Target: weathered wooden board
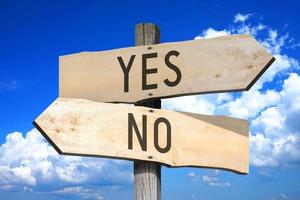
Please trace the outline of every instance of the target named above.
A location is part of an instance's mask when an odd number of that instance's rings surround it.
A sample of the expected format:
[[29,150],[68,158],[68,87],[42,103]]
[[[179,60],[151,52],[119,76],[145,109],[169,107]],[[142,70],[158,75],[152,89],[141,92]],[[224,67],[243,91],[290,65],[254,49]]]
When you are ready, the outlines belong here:
[[248,90],[254,83],[271,64],[275,60],[251,35],[235,35],[231,36],[226,36],[210,39],[196,40],[183,42],[167,43],[148,46],[143,46],[96,52],[85,52],[61,56],[59,60],[59,97],[78,98],[93,100],[103,102],[135,102],[146,99],[159,98],[205,93]]
[[126,105],[103,103],[86,100],[63,98],[58,98],[35,120],[34,124],[55,148],[59,153],[69,155],[78,155],[112,157],[133,160],[140,160],[158,162],[166,165],[175,167],[188,166],[218,168],[230,170],[239,173],[248,173],[248,126],[247,121],[223,116],[209,116],[148,108],[144,107],[137,107]]

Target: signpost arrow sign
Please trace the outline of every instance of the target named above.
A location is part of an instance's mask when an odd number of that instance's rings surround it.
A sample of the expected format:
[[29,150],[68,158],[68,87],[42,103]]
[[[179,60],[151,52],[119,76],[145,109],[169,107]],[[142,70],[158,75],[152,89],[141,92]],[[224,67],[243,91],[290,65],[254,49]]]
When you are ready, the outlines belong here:
[[158,162],[166,165],[175,167],[186,166],[218,168],[230,170],[239,173],[248,173],[248,122],[244,120],[221,116],[210,116],[188,113],[163,110],[150,108],[116,104],[95,102],[87,100],[64,98],[59,98],[51,104],[33,123],[55,148],[59,153],[69,155],[79,155],[112,157],[133,160],[140,160]]
[[275,60],[251,35],[231,35],[210,39],[206,39],[181,42],[167,43],[148,46],[141,46],[107,51],[95,52],[85,52],[69,55],[61,56],[59,60],[60,69],[59,78],[59,97],[78,98],[93,100],[103,102],[137,102],[145,99],[171,97],[194,94],[248,90],[254,83],[271,64]]

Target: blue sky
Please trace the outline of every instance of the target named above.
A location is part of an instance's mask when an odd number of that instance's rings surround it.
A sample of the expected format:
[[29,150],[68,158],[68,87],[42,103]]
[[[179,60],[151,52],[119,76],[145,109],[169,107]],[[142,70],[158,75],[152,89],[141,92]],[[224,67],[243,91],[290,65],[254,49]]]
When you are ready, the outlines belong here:
[[223,114],[250,120],[250,174],[243,176],[224,171],[192,168],[162,168],[162,199],[190,199],[194,200],[237,199],[300,199],[300,173],[299,169],[300,159],[300,71],[299,67],[300,53],[300,23],[299,12],[300,4],[295,1],[169,1],[92,1],[24,1],[0,0],[0,168],[0,199],[65,199],[132,199],[132,163],[118,160],[59,156],[34,128],[31,123],[58,95],[58,56],[83,51],[97,51],[134,46],[134,25],[140,22],[150,22],[158,24],[161,30],[161,42],[170,42],[213,37],[226,34],[251,33],[275,56],[276,61],[253,87],[250,91],[241,93],[203,95],[163,100],[163,108],[209,114]]

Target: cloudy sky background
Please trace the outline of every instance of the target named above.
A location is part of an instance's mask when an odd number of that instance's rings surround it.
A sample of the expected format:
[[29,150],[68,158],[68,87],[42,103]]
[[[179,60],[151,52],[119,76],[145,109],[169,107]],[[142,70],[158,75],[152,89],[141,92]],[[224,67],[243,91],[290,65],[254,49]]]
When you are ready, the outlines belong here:
[[[245,176],[219,170],[188,168],[171,169],[163,167],[162,176],[163,199],[283,199],[300,199],[300,174],[299,170],[300,152],[300,75],[299,56],[300,39],[294,16],[294,7],[299,8],[299,4],[287,1],[291,8],[287,9],[282,5],[282,15],[290,15],[289,19],[273,20],[274,13],[278,8],[264,10],[264,5],[258,3],[247,8],[246,3],[237,1],[229,7],[223,1],[199,4],[193,1],[187,6],[174,1],[174,5],[160,4],[160,8],[151,7],[141,11],[134,12],[138,2],[127,4],[90,2],[86,4],[79,0],[70,8],[66,2],[61,4],[55,2],[48,7],[48,3],[0,1],[0,8],[0,73],[0,194],[0,199],[47,199],[132,199],[132,162],[107,159],[60,156],[31,124],[34,118],[40,114],[58,95],[58,56],[81,51],[110,49],[129,46],[133,46],[134,25],[141,21],[156,22],[161,28],[162,42],[209,38],[232,34],[252,34],[276,58],[275,62],[248,92],[226,93],[180,97],[163,100],[163,108],[167,109],[205,114],[226,115],[250,120],[250,174]],[[147,5],[144,1],[141,5]]]

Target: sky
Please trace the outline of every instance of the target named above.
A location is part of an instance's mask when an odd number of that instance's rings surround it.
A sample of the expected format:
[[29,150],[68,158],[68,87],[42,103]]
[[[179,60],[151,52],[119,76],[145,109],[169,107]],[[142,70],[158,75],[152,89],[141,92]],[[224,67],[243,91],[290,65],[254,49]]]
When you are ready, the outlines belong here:
[[134,28],[137,23],[144,22],[156,23],[161,29],[161,43],[216,37],[223,35],[246,33],[251,34],[276,58],[275,62],[249,91],[245,92],[226,93],[180,97],[162,100],[162,108],[166,109],[214,115],[226,115],[249,120],[250,128],[250,171],[248,175],[238,175],[228,171],[194,168],[172,168],[162,167],[162,198],[175,200],[186,199],[196,200],[241,199],[277,200],[300,199],[300,124],[299,120],[300,116],[300,21],[299,14],[300,2],[287,0],[283,1],[219,1],[176,1],[119,1],[115,0],[107,1],[58,1],[0,0],[0,187],[0,200],[36,199],[58,200],[65,199],[98,199],[125,200],[133,199],[133,175],[132,162],[112,159],[64,156],[58,154],[33,126],[32,121],[58,97],[58,56],[83,51],[99,51],[134,46]]

